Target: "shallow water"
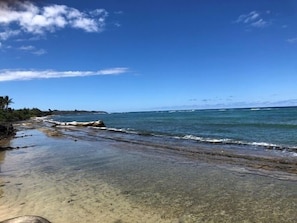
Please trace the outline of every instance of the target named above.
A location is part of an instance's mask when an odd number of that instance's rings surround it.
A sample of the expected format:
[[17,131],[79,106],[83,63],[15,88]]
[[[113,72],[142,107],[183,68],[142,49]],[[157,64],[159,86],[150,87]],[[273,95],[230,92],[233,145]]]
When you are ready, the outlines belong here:
[[224,222],[296,222],[297,216],[297,186],[296,175],[292,174],[288,177],[279,177],[288,174],[277,171],[261,170],[231,163],[226,164],[209,159],[193,159],[162,147],[157,149],[154,145],[131,143],[127,140],[116,140],[112,139],[120,136],[110,133],[102,133],[104,137],[99,137],[94,130],[59,130],[65,136],[57,137],[49,137],[37,130],[25,129],[17,133],[19,137],[13,140],[10,145],[21,149],[0,153],[1,172],[0,177],[0,220],[24,214],[40,215],[47,218],[53,222]]

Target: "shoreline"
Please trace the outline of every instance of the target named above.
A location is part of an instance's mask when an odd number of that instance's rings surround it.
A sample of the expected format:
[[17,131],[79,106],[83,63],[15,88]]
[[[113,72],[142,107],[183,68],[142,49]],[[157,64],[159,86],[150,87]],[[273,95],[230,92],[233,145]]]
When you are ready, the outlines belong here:
[[16,138],[12,139],[10,146],[21,148],[0,153],[0,200],[3,204],[0,208],[0,220],[27,214],[42,216],[53,222],[86,222],[96,220],[109,223],[124,222],[205,222],[213,221],[238,222],[246,221],[251,222],[293,222],[296,217],[294,198],[297,196],[296,181],[291,178],[282,179],[277,171],[250,168],[230,163],[222,163],[214,159],[208,154],[199,154],[200,158],[188,156],[192,153],[182,154],[183,151],[173,151],[157,146],[155,142],[149,145],[142,142],[120,139],[120,134],[115,134],[102,130],[98,138],[98,129],[80,127],[54,128],[40,120],[30,120],[16,125],[19,130]]

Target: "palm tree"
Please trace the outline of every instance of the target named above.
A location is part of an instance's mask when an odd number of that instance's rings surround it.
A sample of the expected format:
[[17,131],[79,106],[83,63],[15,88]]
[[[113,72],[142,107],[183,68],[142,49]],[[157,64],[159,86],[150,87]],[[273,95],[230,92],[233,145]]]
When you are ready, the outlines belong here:
[[11,98],[8,97],[10,96],[6,96],[4,97],[5,103],[5,108],[6,110],[10,107],[8,106],[13,103],[13,102]]
[[14,103],[13,102],[11,98],[9,98],[9,96],[2,97],[1,95],[0,100],[0,110],[8,110],[10,104]]

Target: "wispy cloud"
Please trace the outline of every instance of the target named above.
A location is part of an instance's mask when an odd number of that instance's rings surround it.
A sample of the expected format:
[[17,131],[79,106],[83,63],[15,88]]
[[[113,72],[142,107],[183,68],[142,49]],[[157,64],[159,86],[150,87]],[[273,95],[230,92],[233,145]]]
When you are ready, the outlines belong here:
[[18,49],[25,51],[30,51],[35,49],[35,47],[31,45],[27,45],[29,46],[22,46]]
[[12,37],[21,35],[22,34],[43,35],[47,33],[51,33],[64,28],[71,28],[80,29],[86,32],[103,32],[105,25],[105,21],[108,15],[107,11],[103,9],[97,9],[92,11],[82,12],[77,9],[63,5],[52,4],[42,7],[28,1],[16,1],[12,4],[8,1],[0,1],[0,40],[4,41]]
[[[248,26],[254,27],[257,28],[261,28],[265,27],[270,23],[263,19],[263,12],[262,15],[260,12],[256,11],[251,11],[251,12],[247,14],[243,14],[239,16],[235,22],[235,23],[244,24]],[[266,11],[264,14],[270,14],[270,11]]]
[[31,51],[33,52],[31,53],[39,56],[43,55],[47,53],[47,51],[43,49],[40,49],[38,50]]
[[297,37],[295,38],[291,38],[287,39],[287,42],[292,43],[297,43]]
[[25,51],[39,56],[47,53],[47,51],[43,49],[36,49],[36,47],[31,45],[24,45],[20,47],[19,46],[18,50]]
[[0,82],[11,81],[20,81],[24,80],[41,79],[57,78],[78,77],[94,76],[113,75],[117,75],[126,73],[130,70],[129,69],[124,67],[116,67],[118,68],[102,69],[104,70],[94,71],[66,71],[44,70],[40,71],[34,70],[0,70]]

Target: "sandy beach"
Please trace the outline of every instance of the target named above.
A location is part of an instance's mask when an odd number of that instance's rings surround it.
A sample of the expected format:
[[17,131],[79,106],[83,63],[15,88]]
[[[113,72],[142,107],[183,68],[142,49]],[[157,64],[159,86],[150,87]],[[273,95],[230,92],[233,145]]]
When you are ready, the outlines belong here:
[[[82,138],[80,129],[70,128],[53,128],[40,120],[32,120],[16,126],[19,130],[16,136],[8,145],[19,149],[0,152],[0,221],[6,219],[22,215],[37,215],[42,216],[55,223],[72,222],[109,222],[113,223],[130,222],[296,222],[297,216],[297,191],[296,187],[297,179],[295,173],[284,173],[282,178],[280,171],[258,170],[252,170],[247,167],[229,164],[227,165],[209,160],[190,159],[167,150],[155,150],[148,145],[140,145],[99,137],[95,140],[86,134]],[[90,130],[90,136],[96,131],[103,130]]]

